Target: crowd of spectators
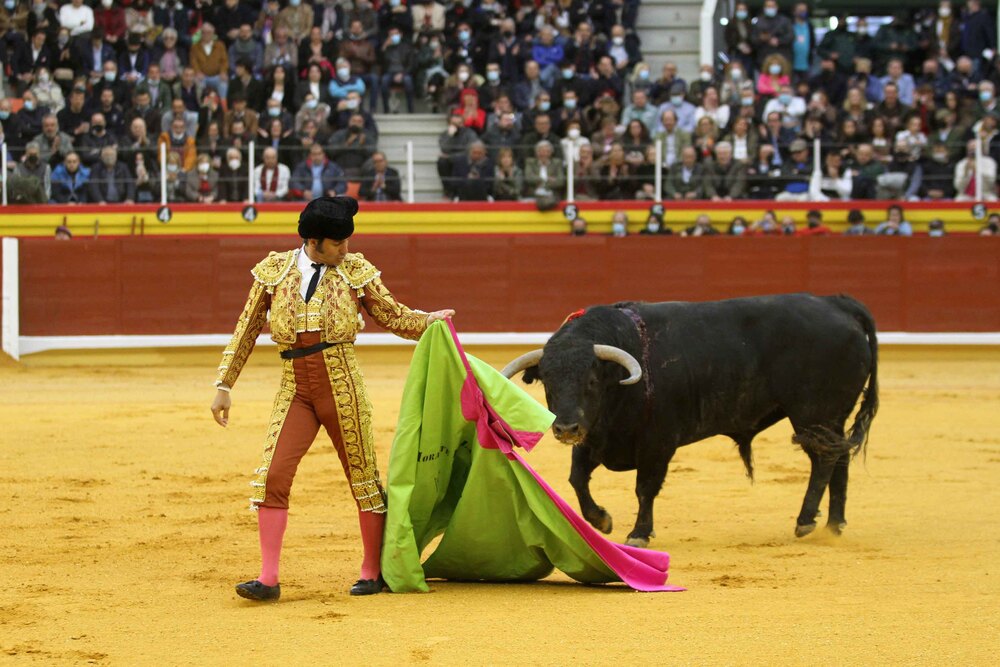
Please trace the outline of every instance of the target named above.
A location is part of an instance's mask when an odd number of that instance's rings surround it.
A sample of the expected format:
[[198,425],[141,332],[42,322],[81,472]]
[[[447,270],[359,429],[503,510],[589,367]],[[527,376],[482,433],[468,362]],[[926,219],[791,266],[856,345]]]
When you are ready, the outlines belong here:
[[[567,192],[567,163],[572,163],[577,200],[654,199],[659,175],[665,200],[773,199],[791,201],[866,199],[934,200],[996,197],[1000,143],[999,66],[995,21],[977,0],[904,11],[872,30],[865,16],[841,20],[817,42],[807,3],[797,3],[787,16],[774,0],[765,0],[758,15],[738,1],[725,29],[724,62],[704,64],[689,84],[669,62],[656,74],[644,60],[636,28],[640,0],[461,0],[264,0],[4,0],[0,13],[0,63],[5,91],[0,103],[0,143],[7,144],[11,176],[53,202],[154,202],[161,197],[160,147],[166,147],[166,196],[169,201],[223,202],[294,200],[347,191],[351,182],[369,200],[400,200],[400,176],[380,150],[375,112],[413,112],[417,104],[447,116],[437,163],[444,196],[456,200],[560,200]],[[249,142],[256,145],[253,173],[248,178]],[[814,142],[821,146],[820,170],[814,170]],[[974,160],[978,140],[985,156]]]
[[[463,200],[533,198],[544,200],[566,194],[566,161],[572,161],[576,200],[653,199],[659,170],[664,200],[774,199],[779,201],[996,199],[997,163],[1000,159],[1000,110],[996,97],[1000,76],[995,19],[975,0],[953,5],[949,0],[886,17],[837,17],[818,41],[807,2],[793,4],[790,16],[773,0],[765,0],[755,17],[746,2],[737,2],[725,28],[724,58],[718,63],[705,63],[690,83],[668,61],[657,76],[643,59],[633,23],[596,20],[588,15],[562,24],[542,20],[526,27],[519,15],[499,17],[500,38],[493,37],[479,63],[462,63],[437,91],[450,122],[440,139],[439,169],[446,197]],[[983,159],[975,160],[977,140],[981,142]],[[658,165],[654,144],[663,146]]]

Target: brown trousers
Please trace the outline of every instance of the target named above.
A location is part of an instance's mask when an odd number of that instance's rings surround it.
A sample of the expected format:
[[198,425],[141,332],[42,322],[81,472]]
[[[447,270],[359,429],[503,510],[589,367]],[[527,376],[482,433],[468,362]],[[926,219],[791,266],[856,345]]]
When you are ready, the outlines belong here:
[[[290,490],[299,463],[317,436],[320,426],[325,428],[337,452],[345,473],[346,478],[350,481],[347,459],[334,397],[323,353],[319,352],[305,357],[292,360],[295,378],[295,393],[277,440],[267,474],[265,485],[265,498],[261,506],[286,509],[289,505]],[[299,334],[294,348],[308,347],[321,341],[321,335],[318,331]]]

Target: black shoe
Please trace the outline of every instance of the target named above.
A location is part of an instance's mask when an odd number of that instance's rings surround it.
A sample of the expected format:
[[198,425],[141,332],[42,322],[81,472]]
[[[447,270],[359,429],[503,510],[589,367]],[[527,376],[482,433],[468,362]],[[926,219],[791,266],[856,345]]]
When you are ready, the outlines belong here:
[[386,586],[384,579],[380,576],[375,579],[360,579],[350,588],[350,595],[355,596],[379,594]]
[[255,580],[235,585],[236,593],[240,596],[247,599],[258,601],[277,601],[280,597],[280,583],[273,586],[269,586],[262,584],[259,580]]

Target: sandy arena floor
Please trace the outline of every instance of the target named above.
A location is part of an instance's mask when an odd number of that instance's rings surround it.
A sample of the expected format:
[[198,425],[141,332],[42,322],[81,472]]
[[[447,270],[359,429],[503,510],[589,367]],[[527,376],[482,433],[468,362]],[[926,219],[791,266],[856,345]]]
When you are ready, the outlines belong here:
[[[215,426],[208,411],[217,356],[214,352],[48,353],[17,364],[0,360],[0,477],[3,489],[0,606],[0,663],[87,664],[503,664],[844,664],[996,664],[1000,619],[1000,501],[1000,350],[885,350],[881,366],[882,410],[875,422],[867,460],[852,465],[846,534],[835,540],[822,531],[798,541],[792,526],[806,486],[808,459],[790,444],[788,424],[780,424],[756,440],[757,484],[747,483],[733,444],[721,437],[680,450],[656,506],[654,547],[672,553],[671,582],[690,587],[684,594],[637,594],[618,586],[584,588],[557,573],[545,582],[527,585],[434,584],[428,595],[382,595],[354,600],[346,594],[360,564],[360,542],[346,484],[329,443],[319,440],[299,469],[282,568],[284,598],[275,606],[257,606],[235,597],[232,585],[257,575],[256,518],[245,509],[251,471],[256,465],[278,371],[272,348],[259,350],[235,391],[230,428]],[[380,458],[387,462],[409,352],[368,349],[360,353],[375,406]],[[635,516],[634,475],[600,470],[595,475],[595,496],[615,517],[614,539],[623,540]],[[569,450],[549,436],[528,460],[576,507],[568,481]],[[498,366],[518,351],[472,351]]]

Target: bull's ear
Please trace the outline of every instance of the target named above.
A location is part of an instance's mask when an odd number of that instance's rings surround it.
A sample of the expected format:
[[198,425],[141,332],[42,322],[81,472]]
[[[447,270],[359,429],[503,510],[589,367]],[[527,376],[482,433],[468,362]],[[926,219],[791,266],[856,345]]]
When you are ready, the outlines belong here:
[[526,384],[530,384],[539,379],[538,365],[527,368],[524,372],[522,376],[522,381]]

